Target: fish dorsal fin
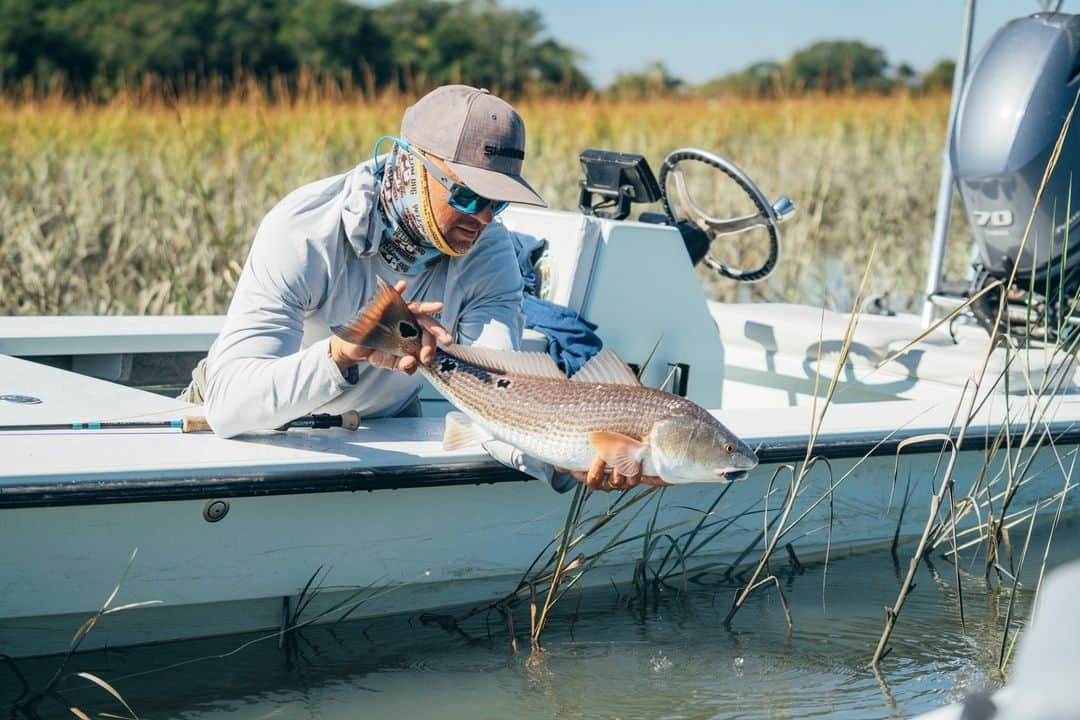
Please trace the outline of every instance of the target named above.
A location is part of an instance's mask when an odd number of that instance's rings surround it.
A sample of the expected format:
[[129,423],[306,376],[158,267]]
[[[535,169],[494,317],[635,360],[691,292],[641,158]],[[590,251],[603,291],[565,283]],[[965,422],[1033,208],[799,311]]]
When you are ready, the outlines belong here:
[[621,474],[626,475],[639,475],[642,471],[642,463],[646,447],[644,443],[629,436],[620,433],[609,431],[597,431],[589,434],[590,443],[602,459]]
[[361,307],[353,321],[346,325],[331,327],[334,334],[351,343],[391,353],[399,356],[418,353],[420,348],[421,330],[406,302],[396,290],[381,278],[377,278],[378,287],[373,297]]
[[492,435],[461,412],[451,411],[445,416],[445,428],[443,440],[443,450],[452,451],[468,446],[481,444],[492,439]]
[[631,385],[640,386],[641,382],[629,367],[623,363],[614,351],[604,349],[593,357],[570,379],[575,382]]
[[510,373],[518,375],[558,379],[567,379],[549,354],[536,352],[522,352],[493,349],[475,345],[471,346],[451,345],[441,349],[447,354],[471,364],[492,371]]

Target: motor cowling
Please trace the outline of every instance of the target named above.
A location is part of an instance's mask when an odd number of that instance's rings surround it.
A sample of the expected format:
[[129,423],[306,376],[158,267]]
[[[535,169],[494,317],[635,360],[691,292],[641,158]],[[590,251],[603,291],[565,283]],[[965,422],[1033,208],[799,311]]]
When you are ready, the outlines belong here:
[[[1040,185],[1080,85],[1080,16],[1058,13],[1041,13],[1009,22],[994,34],[975,62],[962,92],[949,152],[962,201],[973,230],[983,270],[989,277],[1007,279],[1016,267],[1015,287],[1033,290],[1048,298],[1056,298],[1062,289],[1070,296],[1080,282],[1080,195],[1069,206],[1070,184],[1074,175],[1080,192],[1080,126],[1068,130],[1057,163],[1037,208],[1027,243],[1023,238]],[[1074,247],[1066,249],[1066,237]]]

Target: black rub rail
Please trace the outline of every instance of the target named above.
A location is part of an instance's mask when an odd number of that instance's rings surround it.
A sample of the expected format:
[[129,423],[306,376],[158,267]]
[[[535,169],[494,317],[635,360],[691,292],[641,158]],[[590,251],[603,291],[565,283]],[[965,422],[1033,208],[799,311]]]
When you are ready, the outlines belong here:
[[[492,461],[317,470],[178,477],[142,477],[122,479],[37,482],[13,482],[0,486],[0,509],[131,503],[342,492],[397,490],[528,481],[530,477]],[[849,435],[841,438],[819,437],[813,455],[835,460],[880,456],[939,453],[945,445],[941,439],[909,442],[925,432],[894,433],[883,442],[880,435]],[[800,461],[806,456],[806,439],[792,438],[770,442],[759,447],[757,452],[761,465]],[[983,451],[994,442],[997,432],[972,427],[964,439],[963,451]],[[1080,427],[1062,423],[1049,426],[1056,446],[1080,444]],[[1022,441],[1023,429],[1012,431],[1013,448]]]

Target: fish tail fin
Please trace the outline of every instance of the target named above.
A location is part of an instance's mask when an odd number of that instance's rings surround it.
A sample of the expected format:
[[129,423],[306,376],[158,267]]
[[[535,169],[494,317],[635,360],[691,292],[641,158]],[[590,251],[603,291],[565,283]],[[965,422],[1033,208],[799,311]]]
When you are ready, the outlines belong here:
[[420,353],[421,329],[405,301],[398,292],[381,278],[377,278],[378,288],[375,295],[361,307],[355,319],[347,325],[333,327],[332,332],[347,342],[400,356]]

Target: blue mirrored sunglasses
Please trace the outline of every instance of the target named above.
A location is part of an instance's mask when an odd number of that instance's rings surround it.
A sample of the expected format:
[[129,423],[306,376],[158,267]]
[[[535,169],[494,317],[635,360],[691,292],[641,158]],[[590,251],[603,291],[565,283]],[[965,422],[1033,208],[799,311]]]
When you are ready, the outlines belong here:
[[378,149],[383,140],[388,140],[420,160],[424,165],[429,174],[448,190],[448,204],[457,211],[471,215],[481,213],[490,208],[493,215],[497,215],[507,208],[509,203],[505,201],[495,201],[480,195],[465,185],[453,180],[442,170],[408,143],[398,138],[391,136],[382,136],[375,143],[375,155],[378,156]]

